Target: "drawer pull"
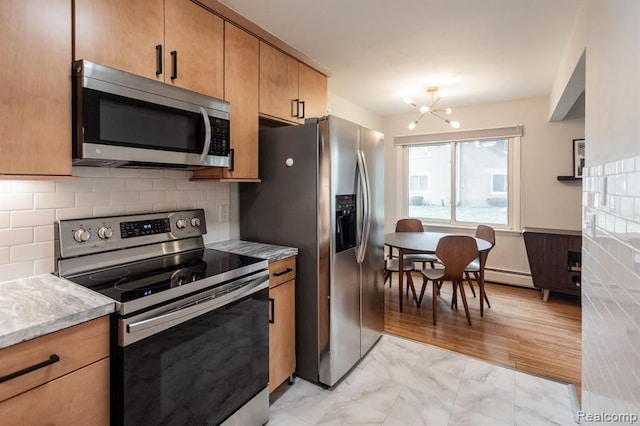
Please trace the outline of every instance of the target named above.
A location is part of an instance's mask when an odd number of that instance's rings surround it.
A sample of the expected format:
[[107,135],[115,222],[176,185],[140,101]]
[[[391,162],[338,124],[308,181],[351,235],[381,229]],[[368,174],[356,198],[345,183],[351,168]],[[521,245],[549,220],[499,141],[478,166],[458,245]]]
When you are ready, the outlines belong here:
[[269,323],[271,324],[275,323],[275,307],[274,309],[275,303],[275,299],[273,298],[269,298],[270,308],[270,314]]
[[53,364],[61,360],[57,354],[52,354],[49,359],[17,371],[4,376],[0,377],[0,383],[7,381],[29,373],[39,369]]
[[284,271],[275,273],[274,271],[273,275],[276,277],[278,277],[286,274],[293,271],[294,270],[290,268],[286,268]]

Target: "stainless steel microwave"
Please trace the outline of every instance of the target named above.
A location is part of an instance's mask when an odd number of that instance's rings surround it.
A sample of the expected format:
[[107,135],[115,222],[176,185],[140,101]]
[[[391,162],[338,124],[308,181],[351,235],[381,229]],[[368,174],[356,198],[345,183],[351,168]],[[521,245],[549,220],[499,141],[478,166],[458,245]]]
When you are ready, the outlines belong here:
[[230,106],[228,102],[87,61],[81,60],[73,63],[74,82],[73,86],[74,110],[73,165],[84,166],[155,168],[173,168],[192,170],[210,166],[229,167],[230,146],[229,141]]

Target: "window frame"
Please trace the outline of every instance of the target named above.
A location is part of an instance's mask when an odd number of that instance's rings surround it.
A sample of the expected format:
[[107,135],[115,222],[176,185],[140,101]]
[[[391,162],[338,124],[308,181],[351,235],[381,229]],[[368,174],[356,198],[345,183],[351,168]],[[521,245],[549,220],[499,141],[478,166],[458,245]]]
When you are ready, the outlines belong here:
[[[451,132],[451,140],[428,140],[429,139],[438,139],[437,135],[423,135],[428,141],[420,142],[421,135],[406,137],[411,142],[402,144],[403,137],[396,137],[395,145],[401,149],[402,154],[401,158],[402,166],[398,172],[398,177],[401,206],[399,213],[404,217],[408,217],[409,205],[409,176],[408,172],[409,160],[409,147],[432,145],[438,145],[451,144],[451,150],[451,200],[456,199],[458,190],[456,157],[458,152],[456,144],[460,142],[473,142],[478,139],[492,139],[497,140],[506,139],[508,148],[507,165],[507,193],[495,193],[501,195],[506,194],[508,198],[507,217],[507,224],[491,224],[496,229],[521,231],[520,160],[520,143],[522,131],[522,126],[512,128],[518,130],[518,134],[512,135],[502,135],[498,131],[496,136],[491,137],[491,129],[485,130],[485,136],[481,138],[455,138],[456,132]],[[453,219],[455,215],[455,203],[452,203],[450,219],[442,220],[427,218],[419,218],[424,224],[442,227],[469,228],[474,227],[480,222],[464,222]],[[471,133],[468,131],[459,133]]]

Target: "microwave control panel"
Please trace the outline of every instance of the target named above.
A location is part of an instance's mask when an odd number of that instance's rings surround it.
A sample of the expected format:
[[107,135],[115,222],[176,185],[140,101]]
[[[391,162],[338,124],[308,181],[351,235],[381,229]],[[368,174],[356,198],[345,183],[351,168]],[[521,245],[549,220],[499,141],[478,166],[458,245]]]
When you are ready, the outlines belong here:
[[218,118],[210,117],[211,127],[211,144],[209,150],[209,155],[229,156],[230,147],[230,137],[229,120]]

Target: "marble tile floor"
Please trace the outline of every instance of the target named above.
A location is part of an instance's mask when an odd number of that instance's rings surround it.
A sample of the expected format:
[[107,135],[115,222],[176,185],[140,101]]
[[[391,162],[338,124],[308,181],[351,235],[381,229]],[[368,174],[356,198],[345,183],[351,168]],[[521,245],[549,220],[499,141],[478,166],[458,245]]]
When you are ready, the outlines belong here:
[[384,335],[364,359],[340,382],[332,388],[327,389],[297,378],[292,386],[284,385],[272,395],[269,426],[352,425],[419,426],[517,426],[574,425],[571,386],[490,364],[464,355],[390,335]]

